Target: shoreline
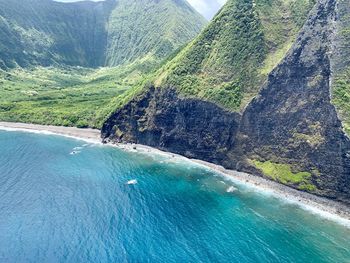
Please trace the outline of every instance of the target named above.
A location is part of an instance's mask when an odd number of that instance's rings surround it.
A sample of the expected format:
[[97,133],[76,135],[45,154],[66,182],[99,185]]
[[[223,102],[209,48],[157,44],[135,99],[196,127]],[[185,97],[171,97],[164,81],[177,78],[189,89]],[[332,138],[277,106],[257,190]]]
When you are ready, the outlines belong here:
[[[350,207],[339,202],[296,190],[292,188],[264,178],[232,170],[225,169],[224,167],[204,161],[195,159],[189,159],[183,156],[176,154],[159,150],[148,146],[133,144],[114,144],[110,143],[106,146],[116,147],[123,150],[132,151],[145,154],[156,154],[161,155],[178,160],[182,160],[190,162],[210,170],[239,185],[247,186],[257,192],[271,195],[288,203],[296,205],[301,208],[328,220],[336,222],[346,227],[350,228]],[[58,135],[80,140],[96,144],[102,144],[99,130],[95,129],[85,129],[72,127],[50,126],[33,124],[0,122],[0,130],[29,132],[43,134]]]
[[94,143],[101,143],[100,130],[87,128],[89,129],[82,128],[70,127],[59,126],[45,125],[33,124],[10,122],[0,122],[0,130],[13,131],[25,131],[35,133],[42,133],[47,134],[58,135],[76,139],[80,139]]

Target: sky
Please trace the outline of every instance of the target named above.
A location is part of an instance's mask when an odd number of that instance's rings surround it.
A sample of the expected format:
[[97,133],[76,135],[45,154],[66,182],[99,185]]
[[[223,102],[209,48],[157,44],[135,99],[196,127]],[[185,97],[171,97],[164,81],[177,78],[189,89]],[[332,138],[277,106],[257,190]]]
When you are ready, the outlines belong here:
[[209,20],[214,16],[221,7],[225,4],[226,0],[187,0],[196,10]]
[[[223,6],[226,1],[227,0],[187,0],[194,8],[206,18],[209,20],[214,16],[219,9]],[[57,0],[55,1],[66,2],[71,2],[82,1],[80,0]],[[104,1],[102,0],[91,0],[94,1]]]

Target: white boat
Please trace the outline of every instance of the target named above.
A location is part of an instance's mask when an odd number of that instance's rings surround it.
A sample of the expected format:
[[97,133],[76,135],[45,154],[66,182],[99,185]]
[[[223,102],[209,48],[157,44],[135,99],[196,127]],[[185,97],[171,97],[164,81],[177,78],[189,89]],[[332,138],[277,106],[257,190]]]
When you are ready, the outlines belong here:
[[127,185],[136,185],[138,183],[136,179],[134,179],[129,181],[128,180]]

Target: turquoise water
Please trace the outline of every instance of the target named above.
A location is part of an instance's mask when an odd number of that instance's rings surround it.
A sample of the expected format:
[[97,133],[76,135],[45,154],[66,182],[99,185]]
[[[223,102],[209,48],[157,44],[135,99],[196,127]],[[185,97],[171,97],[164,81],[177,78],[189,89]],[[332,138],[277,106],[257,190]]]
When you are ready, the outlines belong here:
[[[350,262],[350,230],[338,224],[328,221],[292,205],[241,186],[233,193],[226,192],[231,183],[207,170],[188,162],[175,163],[165,157],[125,152],[112,147],[88,144],[81,141],[56,136],[0,131],[0,262],[190,262]],[[126,185],[130,179],[137,179],[138,185]],[[76,155],[70,154],[75,147],[82,147]]]

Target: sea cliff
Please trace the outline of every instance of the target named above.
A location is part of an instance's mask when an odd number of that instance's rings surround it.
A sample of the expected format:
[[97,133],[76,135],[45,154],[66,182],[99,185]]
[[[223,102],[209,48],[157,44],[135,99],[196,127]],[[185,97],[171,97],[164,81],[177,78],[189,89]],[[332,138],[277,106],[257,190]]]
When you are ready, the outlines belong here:
[[332,86],[334,76],[348,65],[347,61],[340,62],[341,56],[346,50],[341,44],[340,33],[347,19],[339,10],[344,1],[328,0],[320,0],[313,9],[293,46],[282,61],[269,75],[259,93],[241,113],[229,111],[212,103],[191,97],[184,97],[176,91],[176,87],[152,87],[147,92],[133,98],[128,104],[111,115],[102,128],[102,135],[105,141],[138,143],[222,165],[227,168],[248,172],[270,179],[297,189],[350,204],[350,141],[344,130],[338,111],[332,102]]

